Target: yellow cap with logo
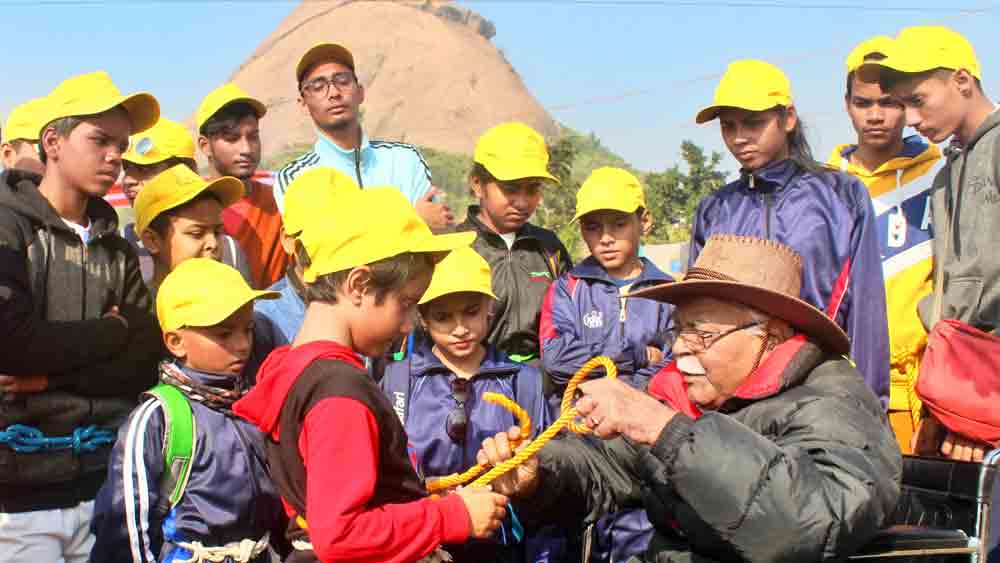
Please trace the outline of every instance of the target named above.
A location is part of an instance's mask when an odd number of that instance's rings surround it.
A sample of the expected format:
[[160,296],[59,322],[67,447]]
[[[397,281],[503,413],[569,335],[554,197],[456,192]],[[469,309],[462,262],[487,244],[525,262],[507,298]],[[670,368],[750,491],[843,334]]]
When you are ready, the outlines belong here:
[[47,122],[40,121],[45,117],[45,98],[37,98],[28,101],[14,108],[8,116],[3,130],[4,142],[8,143],[17,140],[32,142],[38,142],[40,130]]
[[872,72],[877,73],[879,67],[889,68],[904,73],[919,73],[940,68],[955,70],[965,69],[976,78],[981,79],[981,67],[971,43],[960,34],[944,26],[914,26],[902,30],[891,43],[885,59],[874,61],[868,61],[860,68],[866,75]]
[[131,134],[139,133],[151,127],[159,119],[159,105],[155,97],[148,93],[122,94],[112,81],[110,76],[104,70],[77,76],[65,80],[46,96],[46,101],[42,106],[39,129],[59,118],[97,115],[120,106],[127,112],[131,125]]
[[646,207],[643,189],[639,180],[630,172],[621,168],[609,167],[602,167],[594,170],[582,185],[577,194],[576,201],[576,213],[573,220],[578,220],[584,215],[593,211],[602,210],[613,210],[628,213],[633,213],[639,209]]
[[187,129],[179,123],[161,117],[154,126],[138,135],[132,135],[129,148],[122,156],[123,160],[139,165],[153,165],[174,158],[195,159],[195,147],[193,139]]
[[167,275],[159,287],[156,299],[156,311],[159,323],[163,332],[174,331],[184,327],[209,327],[221,323],[242,307],[256,299],[276,299],[281,295],[274,291],[254,291],[235,268],[207,258],[193,258],[184,261]]
[[302,81],[306,72],[316,65],[323,62],[335,62],[350,68],[352,72],[356,69],[353,55],[347,48],[342,45],[328,42],[322,42],[316,44],[306,51],[299,60],[296,66],[296,77],[298,82]]
[[419,304],[424,304],[444,295],[459,293],[480,293],[496,299],[492,286],[492,280],[491,269],[487,261],[471,247],[466,246],[454,250],[447,254],[435,267],[433,276],[428,288],[420,299]]
[[785,74],[777,67],[764,61],[756,60],[737,60],[729,64],[715,91],[713,103],[699,112],[696,117],[696,123],[701,124],[713,120],[718,117],[720,109],[728,107],[754,111],[765,111],[780,105],[786,107],[792,105],[791,85]]
[[511,181],[526,178],[544,178],[559,184],[559,180],[548,171],[549,155],[545,141],[541,134],[525,124],[517,122],[499,124],[485,132],[477,141],[474,152],[474,161],[484,166],[495,179],[502,181]]
[[396,187],[379,187],[343,193],[336,206],[332,207],[325,221],[310,225],[299,237],[308,255],[310,262],[303,275],[304,282],[313,283],[320,276],[365,265],[405,253],[443,253],[471,244],[477,236],[475,232],[468,232],[434,235],[406,198]]
[[233,204],[242,197],[244,190],[242,182],[235,177],[225,176],[207,182],[185,164],[177,164],[146,182],[133,204],[136,217],[135,232],[142,233],[157,216],[166,211],[187,203],[203,192],[210,191],[218,198],[223,208]]
[[245,91],[234,83],[227,83],[212,91],[203,99],[196,112],[196,127],[199,131],[205,123],[221,109],[231,104],[241,102],[249,104],[255,111],[258,119],[262,118],[267,112],[267,108],[265,104],[251,96]]
[[289,184],[284,197],[284,211],[282,215],[283,226],[286,234],[297,237],[310,223],[329,221],[331,207],[338,206],[344,191],[356,191],[360,189],[356,182],[349,176],[331,167],[314,167],[300,174]]
[[887,52],[891,49],[893,41],[891,37],[880,35],[867,39],[856,46],[848,56],[845,62],[848,73],[853,72],[859,68],[865,62],[865,58],[875,54],[879,54],[883,57],[887,56]]

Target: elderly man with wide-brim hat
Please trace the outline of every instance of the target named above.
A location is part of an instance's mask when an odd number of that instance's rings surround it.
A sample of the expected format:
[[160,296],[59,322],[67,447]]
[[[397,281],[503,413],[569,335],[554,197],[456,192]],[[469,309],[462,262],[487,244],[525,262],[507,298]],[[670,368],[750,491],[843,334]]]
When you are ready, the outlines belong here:
[[[607,378],[585,383],[576,407],[599,440],[571,436],[551,442],[532,460],[493,484],[496,491],[512,496],[521,518],[587,522],[626,506],[644,504],[655,530],[645,561],[813,561],[842,559],[863,545],[889,520],[897,502],[902,458],[879,402],[845,354],[850,348],[846,334],[822,312],[800,299],[801,259],[792,249],[772,241],[724,235],[711,237],[684,280],[647,288],[631,294],[675,304],[674,361],[652,379],[648,394]],[[517,430],[484,441],[479,460],[496,463],[511,456],[510,443]]]

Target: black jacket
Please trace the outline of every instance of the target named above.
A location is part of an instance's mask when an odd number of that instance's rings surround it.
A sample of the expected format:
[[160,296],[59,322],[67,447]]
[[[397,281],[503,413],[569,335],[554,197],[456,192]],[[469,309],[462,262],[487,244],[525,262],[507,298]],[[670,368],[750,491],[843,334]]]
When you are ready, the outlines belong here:
[[573,266],[568,252],[554,232],[528,223],[518,231],[514,242],[510,250],[499,235],[481,223],[477,217],[480,211],[479,206],[469,206],[466,221],[456,227],[457,231],[475,230],[478,235],[472,247],[491,264],[493,289],[497,298],[493,304],[491,324],[487,342],[509,355],[535,357],[539,356],[539,321],[543,301],[551,283]]
[[[540,451],[541,486],[526,508],[535,517],[594,520],[604,513],[642,502],[656,530],[645,559],[650,562],[701,561],[752,561],[757,562],[838,560],[858,549],[889,521],[899,494],[901,454],[878,401],[848,360],[827,358],[817,347],[800,338],[784,343],[753,376],[743,395],[729,401],[722,410],[693,418],[678,413],[651,447],[639,447],[621,438],[607,442],[574,436],[552,442]],[[683,394],[683,385],[674,381],[667,386]],[[668,368],[656,377],[680,377]],[[654,380],[649,392],[665,387]]]
[[[159,330],[153,316],[150,296],[142,281],[135,253],[126,241],[118,235],[115,211],[101,198],[91,198],[86,211],[91,223],[90,241],[86,246],[37,190],[40,176],[15,170],[0,175],[0,373],[12,375],[48,375],[50,385],[46,391],[0,400],[0,430],[16,423],[37,427],[47,436],[67,436],[79,427],[94,425],[114,430],[136,404],[139,393],[155,383],[156,365],[162,352]],[[15,512],[63,507],[94,498],[103,477],[110,446],[91,454],[75,455],[71,451],[19,454],[0,444],[0,511]],[[114,305],[128,321],[127,329],[118,319],[101,317]],[[23,485],[43,485],[38,491]]]

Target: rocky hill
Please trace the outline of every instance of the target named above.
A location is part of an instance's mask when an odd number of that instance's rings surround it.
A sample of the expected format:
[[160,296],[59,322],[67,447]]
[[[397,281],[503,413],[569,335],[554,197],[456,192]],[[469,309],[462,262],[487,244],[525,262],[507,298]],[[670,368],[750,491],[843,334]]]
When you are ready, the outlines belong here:
[[315,138],[311,123],[298,105],[294,68],[301,53],[321,40],[342,43],[354,52],[359,79],[366,89],[366,100],[363,106],[365,128],[370,137],[403,141],[456,153],[471,154],[476,138],[489,127],[505,120],[525,121],[549,137],[558,134],[558,126],[526,88],[517,72],[490,39],[497,33],[494,24],[474,12],[447,1],[398,2],[349,0],[336,2],[302,2],[235,72],[230,79],[267,104],[270,110],[262,125],[265,155],[277,153]]

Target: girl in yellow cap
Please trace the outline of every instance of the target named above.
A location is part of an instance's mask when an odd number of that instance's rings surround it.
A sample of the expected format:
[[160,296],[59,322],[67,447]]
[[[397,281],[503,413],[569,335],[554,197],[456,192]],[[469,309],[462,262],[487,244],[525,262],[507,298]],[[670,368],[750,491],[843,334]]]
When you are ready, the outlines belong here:
[[[426,334],[404,360],[390,363],[380,384],[404,424],[410,444],[414,449],[419,467],[429,481],[466,470],[476,463],[476,455],[482,440],[517,423],[513,415],[505,409],[482,400],[483,392],[494,392],[506,396],[525,408],[533,422],[532,432],[536,435],[550,423],[539,371],[533,367],[515,362],[494,346],[484,343],[489,327],[489,310],[495,297],[488,263],[470,247],[455,249],[436,266],[430,285],[419,301],[420,322]],[[505,561],[521,559],[523,530],[509,518],[493,540],[449,546],[448,550],[457,561]]]
[[731,63],[716,89],[713,103],[695,116],[698,124],[718,119],[724,143],[741,165],[739,178],[702,199],[693,221],[689,263],[693,265],[710,235],[734,234],[771,240],[792,247],[803,259],[802,299],[827,313],[849,334],[852,343],[850,355],[873,392],[887,405],[889,385],[889,351],[885,296],[878,231],[872,202],[864,185],[853,176],[823,168],[814,161],[793,99],[789,80],[777,67],[759,60],[742,60]]
[[534,225],[529,222],[541,201],[543,187],[559,182],[548,170],[549,154],[543,136],[523,123],[512,122],[498,125],[484,133],[477,142],[474,154],[474,164],[469,176],[470,188],[479,202],[469,207],[466,221],[458,226],[458,230],[475,230],[478,236],[472,247],[483,256],[491,266],[496,296],[487,341],[521,362],[538,357],[538,319],[543,300],[550,284],[572,266],[569,254],[554,232]]

